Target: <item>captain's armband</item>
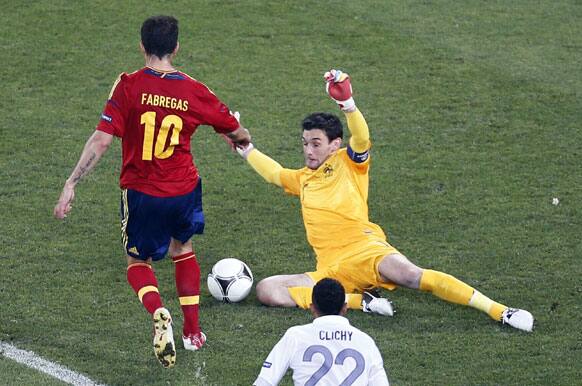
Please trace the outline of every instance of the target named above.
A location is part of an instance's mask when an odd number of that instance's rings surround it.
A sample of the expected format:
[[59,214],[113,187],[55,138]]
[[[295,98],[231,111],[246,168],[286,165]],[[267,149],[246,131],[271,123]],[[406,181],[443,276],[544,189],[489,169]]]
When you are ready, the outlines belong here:
[[359,153],[355,152],[348,144],[347,148],[347,152],[350,159],[356,163],[363,163],[368,160],[369,156],[369,149],[367,149],[363,152]]

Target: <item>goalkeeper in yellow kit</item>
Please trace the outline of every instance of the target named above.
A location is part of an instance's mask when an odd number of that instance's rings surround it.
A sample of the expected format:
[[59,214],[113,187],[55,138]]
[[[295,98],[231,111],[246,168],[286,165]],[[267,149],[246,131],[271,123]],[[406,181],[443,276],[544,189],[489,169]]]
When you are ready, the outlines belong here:
[[371,145],[367,123],[355,104],[349,76],[336,69],[325,73],[326,91],[344,112],[351,135],[347,147],[341,147],[343,132],[341,121],[334,114],[314,113],[304,118],[302,136],[305,167],[297,170],[287,169],[252,146],[236,149],[266,181],[281,187],[288,193],[300,197],[304,223],[308,241],[316,253],[317,261],[316,271],[300,274],[271,276],[259,282],[256,288],[258,301],[269,306],[310,308],[313,285],[325,276],[339,280],[346,290],[348,307],[389,316],[393,314],[392,304],[386,299],[377,296],[374,289],[379,288],[394,289],[399,286],[426,291],[449,302],[470,306],[485,312],[493,319],[521,330],[532,331],[534,322],[532,314],[525,310],[510,308],[490,299],[465,283],[448,274],[418,267],[387,242],[386,236],[379,226],[369,221],[367,204],[369,183],[370,151]]

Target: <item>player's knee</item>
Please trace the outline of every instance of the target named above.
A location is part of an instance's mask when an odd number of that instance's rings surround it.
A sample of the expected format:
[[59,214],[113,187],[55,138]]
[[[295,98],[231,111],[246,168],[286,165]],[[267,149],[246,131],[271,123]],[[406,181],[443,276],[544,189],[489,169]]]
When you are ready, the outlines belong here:
[[272,306],[273,301],[272,296],[272,286],[270,282],[269,283],[269,278],[266,278],[257,283],[256,288],[256,295],[259,302],[265,305]]
[[174,256],[178,256],[187,253],[192,252],[192,245],[191,240],[189,240],[184,243],[172,238],[168,249],[168,254],[173,257]]
[[383,259],[378,268],[380,274],[383,279],[397,284],[404,287],[414,289],[418,289],[420,285],[423,269],[410,262],[405,256],[398,254],[391,254]]
[[256,291],[257,299],[264,305],[275,307],[288,307],[296,305],[290,297],[289,297],[287,288],[275,277],[268,277],[259,282],[256,287]]
[[408,267],[403,270],[402,274],[402,279],[404,283],[402,285],[408,288],[415,289],[419,288],[423,270],[415,266],[413,267]]

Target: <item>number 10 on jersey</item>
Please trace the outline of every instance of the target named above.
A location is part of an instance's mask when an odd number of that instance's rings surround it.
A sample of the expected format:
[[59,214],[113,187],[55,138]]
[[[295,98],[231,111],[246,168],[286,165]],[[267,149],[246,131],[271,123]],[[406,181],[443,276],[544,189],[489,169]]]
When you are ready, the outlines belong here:
[[[173,154],[175,146],[179,144],[179,135],[183,125],[182,120],[178,115],[166,115],[163,119],[155,140],[155,149],[154,144],[156,116],[156,111],[149,111],[141,114],[141,124],[144,125],[144,136],[142,152],[142,160],[151,161],[153,156],[159,159],[164,159],[168,158]],[[170,143],[166,149],[165,146],[171,129]]]

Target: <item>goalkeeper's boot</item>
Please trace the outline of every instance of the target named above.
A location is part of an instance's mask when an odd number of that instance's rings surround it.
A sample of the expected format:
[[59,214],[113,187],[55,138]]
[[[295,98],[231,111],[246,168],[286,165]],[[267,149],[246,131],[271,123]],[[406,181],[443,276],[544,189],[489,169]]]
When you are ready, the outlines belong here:
[[176,359],[176,352],[172,327],[172,319],[169,311],[165,308],[161,307],[156,310],[153,315],[154,325],[154,337],[153,344],[156,357],[165,368],[169,368],[174,366]]
[[199,350],[205,343],[206,341],[206,335],[202,332],[200,331],[199,333],[186,336],[182,336],[184,347],[186,350],[195,351]]
[[529,312],[525,310],[513,308],[507,308],[502,314],[502,323],[507,324],[517,329],[522,330],[528,332],[532,332],[534,325],[534,319],[533,315]]
[[367,313],[374,313],[385,316],[393,316],[394,312],[392,304],[388,299],[380,297],[376,291],[366,291],[363,293],[362,306],[362,310]]

